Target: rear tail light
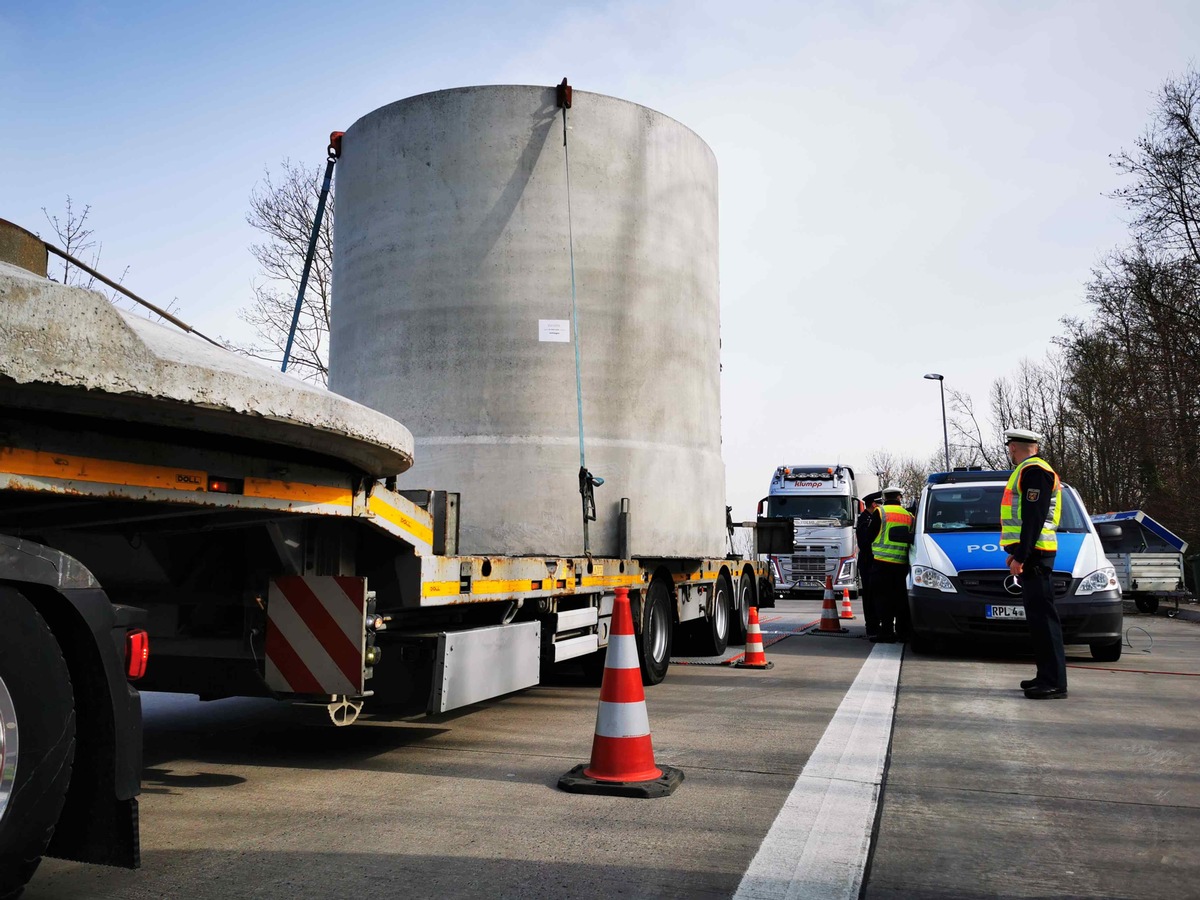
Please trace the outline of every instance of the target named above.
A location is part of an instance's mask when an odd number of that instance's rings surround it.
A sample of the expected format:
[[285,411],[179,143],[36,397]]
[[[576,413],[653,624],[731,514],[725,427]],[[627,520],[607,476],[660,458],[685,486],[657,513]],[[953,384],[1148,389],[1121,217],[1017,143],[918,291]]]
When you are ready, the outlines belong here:
[[144,676],[148,662],[149,650],[149,639],[146,630],[138,629],[127,632],[125,652],[126,658],[126,675],[131,680],[137,680]]

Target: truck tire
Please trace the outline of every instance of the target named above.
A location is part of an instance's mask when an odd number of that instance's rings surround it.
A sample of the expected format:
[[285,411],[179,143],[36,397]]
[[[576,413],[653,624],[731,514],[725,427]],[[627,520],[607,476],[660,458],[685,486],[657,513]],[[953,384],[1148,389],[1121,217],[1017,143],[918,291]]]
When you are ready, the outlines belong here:
[[733,594],[732,585],[727,575],[720,574],[715,583],[712,606],[713,614],[706,619],[696,622],[698,651],[700,656],[716,656],[724,653],[728,646],[731,626]]
[[17,897],[36,870],[59,817],[70,780],[75,748],[75,720],[72,684],[61,649],[43,618],[21,593],[11,588],[0,587],[0,708],[0,724],[3,762],[0,768],[0,900]]
[[765,608],[774,608],[776,601],[776,595],[772,584],[766,579],[759,579],[758,586],[758,604],[760,609]]
[[1122,643],[1120,639],[1115,642],[1108,644],[1091,644],[1090,649],[1093,660],[1105,662],[1114,662],[1120,659],[1122,652]]
[[637,642],[643,682],[646,686],[660,683],[666,677],[671,653],[673,616],[670,590],[664,580],[656,577],[651,582],[644,596],[641,634]]
[[1141,612],[1149,614],[1153,614],[1157,612],[1159,605],[1159,599],[1156,597],[1148,597],[1138,596],[1134,598],[1135,607]]
[[748,629],[750,607],[757,605],[755,597],[754,580],[749,574],[743,573],[740,578],[731,616],[728,643],[735,645],[744,645]]

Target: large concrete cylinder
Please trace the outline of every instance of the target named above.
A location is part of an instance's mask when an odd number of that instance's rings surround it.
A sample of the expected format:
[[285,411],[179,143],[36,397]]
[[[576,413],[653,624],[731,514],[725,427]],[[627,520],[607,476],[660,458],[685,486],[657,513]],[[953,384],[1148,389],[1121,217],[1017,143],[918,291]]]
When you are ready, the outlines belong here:
[[[460,553],[490,555],[578,555],[583,549],[574,339],[579,337],[586,464],[606,482],[596,489],[597,521],[590,524],[593,555],[617,555],[619,500],[631,498],[630,550],[634,556],[724,555],[725,494],[720,435],[717,178],[715,159],[708,145],[682,124],[643,106],[577,90],[567,118],[571,219],[561,113],[553,87],[491,86],[439,91],[402,100],[363,116],[346,132],[337,169],[330,382],[332,390],[398,418],[415,437],[415,462],[400,487],[456,490],[462,494]],[[579,334],[573,326],[569,232],[573,229]]]

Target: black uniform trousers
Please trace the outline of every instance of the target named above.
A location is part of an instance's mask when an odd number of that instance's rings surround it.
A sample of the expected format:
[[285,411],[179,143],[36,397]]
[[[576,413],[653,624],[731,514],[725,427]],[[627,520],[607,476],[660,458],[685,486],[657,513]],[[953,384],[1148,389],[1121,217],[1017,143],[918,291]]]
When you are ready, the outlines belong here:
[[858,567],[860,582],[860,597],[863,609],[866,633],[869,637],[879,633],[881,616],[871,588],[871,580],[873,576],[873,556],[869,550],[859,552],[858,561]]
[[1067,685],[1065,654],[1061,621],[1055,606],[1051,573],[1053,569],[1054,555],[1038,555],[1036,561],[1025,562],[1020,578],[1027,622],[1029,626],[1036,665],[1036,679],[1046,686],[1065,689]]
[[908,569],[907,564],[890,563],[875,559],[872,564],[871,585],[871,595],[880,619],[879,634],[890,637],[896,635],[906,639],[911,631],[911,624],[907,601],[906,577]]

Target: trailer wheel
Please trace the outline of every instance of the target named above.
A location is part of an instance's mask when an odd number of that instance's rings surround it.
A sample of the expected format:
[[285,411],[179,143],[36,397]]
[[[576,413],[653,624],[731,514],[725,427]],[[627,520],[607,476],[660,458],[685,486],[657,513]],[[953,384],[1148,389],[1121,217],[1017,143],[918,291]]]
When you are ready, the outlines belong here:
[[665,581],[660,578],[653,578],[644,596],[642,624],[638,647],[643,683],[649,685],[659,684],[666,676],[670,661],[672,638],[672,613],[670,591]]
[[1137,609],[1143,613],[1152,614],[1157,612],[1159,605],[1159,599],[1156,597],[1147,597],[1139,596],[1134,598],[1134,602]]
[[1122,642],[1119,640],[1110,644],[1091,644],[1090,649],[1092,657],[1095,661],[1110,662],[1114,662],[1119,660],[1122,654]]
[[22,594],[10,588],[0,587],[0,726],[0,898],[15,898],[33,875],[57,823],[69,783],[75,748],[74,698],[69,673],[58,644],[44,620]]
[[760,609],[765,607],[774,608],[776,603],[776,594],[773,585],[766,579],[759,579],[758,586],[758,603]]
[[720,574],[715,582],[713,602],[713,613],[711,617],[696,623],[699,651],[701,656],[715,656],[725,652],[729,642],[731,611],[733,596],[732,584],[726,574]]
[[748,631],[750,607],[757,605],[755,597],[754,580],[749,574],[743,573],[740,577],[731,619],[728,644],[744,645]]

